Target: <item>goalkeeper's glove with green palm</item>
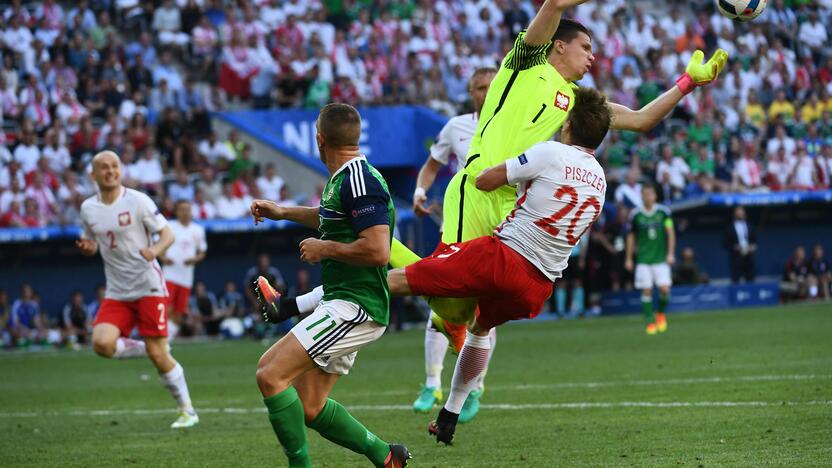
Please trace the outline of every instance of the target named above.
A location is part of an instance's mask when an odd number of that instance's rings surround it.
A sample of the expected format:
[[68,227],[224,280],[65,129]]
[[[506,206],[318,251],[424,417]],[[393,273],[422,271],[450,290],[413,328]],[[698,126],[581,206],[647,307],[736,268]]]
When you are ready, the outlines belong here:
[[676,80],[676,84],[682,92],[686,95],[693,91],[696,87],[708,84],[717,79],[718,76],[727,63],[728,55],[726,51],[722,49],[717,49],[709,60],[703,64],[704,52],[700,50],[696,50],[692,55],[683,75]]

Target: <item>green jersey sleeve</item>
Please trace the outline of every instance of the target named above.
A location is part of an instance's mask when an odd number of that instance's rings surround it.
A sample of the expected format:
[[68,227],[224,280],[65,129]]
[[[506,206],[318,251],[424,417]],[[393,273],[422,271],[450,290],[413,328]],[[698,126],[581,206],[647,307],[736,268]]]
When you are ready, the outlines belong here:
[[548,52],[552,43],[536,46],[531,46],[524,41],[526,30],[519,32],[513,47],[506,56],[502,66],[508,69],[519,71],[528,69],[532,67],[546,63]]

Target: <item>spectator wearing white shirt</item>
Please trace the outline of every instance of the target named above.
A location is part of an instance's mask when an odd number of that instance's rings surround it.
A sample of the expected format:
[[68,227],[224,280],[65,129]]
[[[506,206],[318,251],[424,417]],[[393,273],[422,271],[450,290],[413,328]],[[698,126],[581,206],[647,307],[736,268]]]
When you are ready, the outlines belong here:
[[814,58],[816,63],[819,62],[819,58],[823,55],[825,47],[828,47],[828,34],[825,25],[819,21],[817,12],[810,10],[809,20],[802,23],[799,29],[798,38],[803,48],[808,50]]
[[756,147],[753,143],[747,143],[744,148],[742,157],[736,162],[733,177],[734,178],[733,185],[735,191],[766,191],[767,189],[763,184],[763,170],[756,158],[755,159]]
[[216,166],[226,167],[230,162],[234,160],[234,156],[231,152],[226,143],[218,140],[215,132],[213,131],[209,133],[207,138],[199,143],[198,148],[199,154],[206,159],[209,164]]
[[769,159],[766,168],[767,177],[766,178],[767,185],[770,189],[775,191],[784,189],[788,184],[790,176],[792,172],[793,163],[785,158],[785,148],[780,146],[775,153],[769,153]]
[[638,183],[639,173],[637,169],[630,169],[627,173],[625,182],[616,188],[614,195],[616,203],[621,204],[629,208],[641,209],[643,206],[641,191],[642,185]]
[[15,149],[13,153],[13,158],[21,164],[21,168],[24,173],[27,173],[35,169],[38,161],[41,157],[41,151],[35,143],[35,134],[30,130],[24,130],[22,136],[21,141]]
[[252,199],[247,195],[240,197],[235,196],[232,183],[227,182],[223,184],[223,194],[217,199],[216,203],[217,217],[225,219],[238,219],[248,215]]
[[22,209],[26,197],[23,189],[24,183],[22,177],[13,177],[10,181],[8,189],[0,193],[0,213],[6,213],[9,209],[10,204],[16,201]]
[[808,155],[804,144],[801,140],[797,145],[794,163],[790,174],[788,188],[792,190],[813,190],[818,184],[818,178],[814,158]]
[[778,149],[782,147],[785,151],[785,156],[786,160],[789,160],[795,156],[796,144],[795,140],[787,135],[785,127],[779,124],[775,131],[775,136],[768,141],[766,149],[767,153],[776,153]]
[[15,15],[10,20],[3,34],[3,38],[7,47],[20,54],[24,54],[31,48],[31,44],[34,38],[30,30],[23,22],[19,16]]
[[77,132],[79,128],[81,119],[85,116],[89,115],[89,111],[77,100],[75,94],[72,90],[68,90],[61,96],[61,101],[58,105],[55,111],[56,116],[69,134],[73,134]]
[[660,150],[662,159],[658,162],[656,170],[656,179],[662,187],[664,195],[666,201],[677,198],[681,195],[685,188],[690,171],[688,164],[679,156],[674,156],[672,148],[669,144],[662,144]]
[[280,194],[281,190],[284,185],[284,180],[277,175],[276,169],[273,163],[267,163],[265,170],[265,174],[257,179],[257,186],[260,192],[260,198],[277,202],[280,202]]
[[147,145],[142,152],[142,157],[137,161],[133,165],[131,172],[144,190],[157,194],[160,193],[164,176],[163,170],[158,157],[152,145]]
[[193,219],[202,220],[212,219],[216,217],[216,209],[212,202],[205,199],[205,195],[201,190],[197,189],[194,195],[194,200],[191,207]]
[[223,190],[221,182],[217,180],[215,171],[211,166],[207,166],[202,169],[201,179],[197,184],[197,190],[202,191],[206,200],[214,204],[215,204],[221,195]]
[[66,146],[60,144],[57,131],[51,128],[46,134],[46,142],[47,142],[42,151],[42,157],[48,160],[50,169],[56,173],[62,173],[70,166],[71,162],[70,154]]
[[25,194],[26,198],[34,199],[37,205],[37,210],[43,220],[48,223],[56,219],[60,211],[55,197],[51,189],[44,181],[40,172],[33,172],[31,185],[26,189]]
[[195,191],[194,185],[192,183],[189,179],[187,172],[181,169],[176,172],[176,181],[171,184],[168,189],[168,196],[176,203],[183,200],[189,202],[194,199]]
[[184,47],[189,43],[190,39],[189,35],[181,31],[182,26],[181,19],[180,10],[174,5],[172,0],[164,0],[160,6],[155,9],[153,17],[152,28],[157,32],[159,43],[168,45],[172,44],[180,47]]

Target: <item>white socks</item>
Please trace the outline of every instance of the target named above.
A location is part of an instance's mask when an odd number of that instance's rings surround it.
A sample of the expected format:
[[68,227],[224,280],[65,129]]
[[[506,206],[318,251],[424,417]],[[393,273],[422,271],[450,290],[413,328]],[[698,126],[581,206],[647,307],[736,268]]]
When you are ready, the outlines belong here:
[[192,413],[194,412],[184,374],[184,370],[178,362],[172,370],[166,373],[160,373],[161,380],[177,403],[180,410]]
[[467,332],[466,340],[458,358],[453,375],[450,394],[445,405],[445,409],[455,414],[459,414],[469,393],[478,387],[479,377],[487,367],[491,352],[491,341],[489,336],[478,336]]
[[298,309],[301,314],[312,312],[319,304],[324,294],[323,286],[318,286],[308,293],[296,297],[296,301]]
[[[489,350],[488,361],[490,364],[490,360],[494,352],[496,345],[496,327],[491,329],[490,330],[488,336],[491,346]],[[482,391],[484,387],[484,382],[488,369],[488,364],[482,372],[478,378],[478,382],[477,389]]]
[[437,389],[441,387],[441,374],[443,369],[444,359],[448,349],[449,341],[447,337],[433,327],[431,320],[429,316],[425,332],[425,362],[426,378],[425,387]]
[[147,355],[144,341],[134,340],[129,338],[119,337],[116,341],[116,350],[112,357],[115,359],[124,359],[142,357]]

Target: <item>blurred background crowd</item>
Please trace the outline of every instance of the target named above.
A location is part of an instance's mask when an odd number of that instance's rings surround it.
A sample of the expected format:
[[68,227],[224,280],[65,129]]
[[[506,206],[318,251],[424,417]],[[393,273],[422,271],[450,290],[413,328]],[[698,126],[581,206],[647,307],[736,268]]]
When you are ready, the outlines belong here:
[[[125,184],[148,192],[169,217],[177,200],[191,200],[195,220],[244,217],[252,198],[317,203],[315,189],[288,186],[274,167],[253,162],[251,150],[234,131],[219,135],[212,130],[210,112],[251,108],[316,108],[333,101],[362,105],[421,104],[449,116],[471,110],[466,83],[474,68],[497,65],[538,8],[540,1],[492,0],[99,0],[22,2],[15,0],[0,9],[0,227],[35,227],[78,224],[80,203],[96,190],[87,175],[92,154],[110,148],[122,156]],[[734,23],[719,15],[712,1],[672,2],[588,1],[571,13],[592,31],[595,63],[580,84],[600,88],[614,101],[638,109],[672,86],[694,50],[726,49],[732,60],[717,82],[686,97],[669,118],[647,135],[613,131],[598,152],[607,173],[614,210],[595,228],[614,242],[629,209],[641,206],[640,184],[657,183],[663,203],[685,200],[716,192],[752,192],[829,189],[832,182],[832,53],[830,48],[831,0],[772,0],[763,15],[752,23]]]

